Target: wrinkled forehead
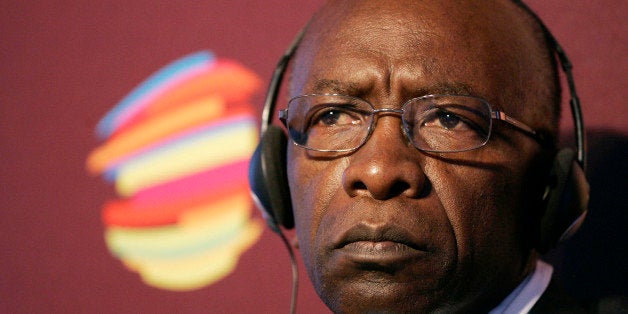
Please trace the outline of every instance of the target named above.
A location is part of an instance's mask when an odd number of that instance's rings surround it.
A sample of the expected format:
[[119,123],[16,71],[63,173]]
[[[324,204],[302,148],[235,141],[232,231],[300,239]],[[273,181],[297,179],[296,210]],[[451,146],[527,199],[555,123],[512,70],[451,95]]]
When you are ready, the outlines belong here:
[[409,34],[431,30],[436,32],[443,31],[443,26],[447,26],[447,31],[453,31],[452,35],[458,35],[463,32],[487,23],[490,17],[502,11],[492,5],[487,4],[496,2],[492,0],[466,1],[433,0],[429,1],[388,0],[384,1],[378,0],[365,1],[349,0],[329,1],[312,19],[310,27],[313,34],[319,34],[323,37],[334,38],[334,35],[340,38],[354,37],[356,31],[369,32],[363,35],[376,35],[381,32],[403,30]]
[[316,45],[358,43],[363,40],[374,49],[381,50],[392,46],[398,48],[414,41],[420,44],[429,40],[456,43],[460,47],[470,48],[469,41],[494,41],[506,38],[520,27],[513,2],[506,0],[477,0],[473,1],[445,0],[372,0],[368,1],[350,0],[336,0],[329,2],[312,18],[305,41],[311,41]]
[[291,88],[295,94],[310,92],[317,88],[317,80],[351,80],[351,74],[365,75],[345,68],[350,67],[358,69],[361,63],[366,61],[377,64],[383,69],[394,67],[412,67],[416,76],[433,80],[438,75],[454,75],[442,80],[455,80],[463,82],[474,78],[462,77],[471,71],[479,77],[494,77],[496,72],[513,71],[521,67],[513,64],[516,59],[517,46],[525,46],[517,42],[523,40],[511,34],[520,32],[521,25],[513,23],[513,5],[507,1],[481,0],[477,1],[331,1],[313,17],[296,58]]

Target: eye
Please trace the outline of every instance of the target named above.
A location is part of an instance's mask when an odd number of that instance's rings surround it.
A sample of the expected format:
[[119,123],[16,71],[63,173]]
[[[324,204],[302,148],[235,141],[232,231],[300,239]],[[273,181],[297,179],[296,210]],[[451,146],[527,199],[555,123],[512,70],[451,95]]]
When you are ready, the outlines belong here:
[[465,123],[465,119],[454,113],[443,109],[439,109],[430,114],[422,121],[421,126],[424,127],[434,127],[443,128],[449,130],[459,129],[463,128],[467,128],[469,126]]
[[436,114],[437,116],[438,121],[444,128],[448,129],[452,129],[456,127],[461,121],[459,117],[456,115],[452,113],[447,111],[441,110]]
[[334,125],[338,123],[341,118],[343,114],[338,109],[329,109],[321,113],[319,117],[317,119],[316,124],[321,123],[325,125]]
[[321,108],[312,114],[310,119],[309,125],[312,127],[319,127],[342,126],[349,126],[359,124],[362,120],[362,116],[350,107],[342,107],[334,106],[332,107],[325,107]]

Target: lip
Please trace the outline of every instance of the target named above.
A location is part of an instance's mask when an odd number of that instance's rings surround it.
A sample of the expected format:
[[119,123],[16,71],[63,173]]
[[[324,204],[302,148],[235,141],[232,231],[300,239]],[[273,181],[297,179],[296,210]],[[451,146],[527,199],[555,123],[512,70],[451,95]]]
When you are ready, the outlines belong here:
[[401,227],[394,225],[371,225],[364,223],[360,223],[340,235],[334,243],[334,253],[346,260],[365,267],[397,268],[403,265],[407,261],[423,257],[430,252],[428,245],[414,234]]

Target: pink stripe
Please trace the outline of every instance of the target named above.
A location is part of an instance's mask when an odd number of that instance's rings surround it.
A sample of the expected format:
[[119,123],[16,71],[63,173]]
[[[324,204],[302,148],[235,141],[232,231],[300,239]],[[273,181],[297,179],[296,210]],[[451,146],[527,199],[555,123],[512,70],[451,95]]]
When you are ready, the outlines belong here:
[[165,202],[172,202],[181,199],[202,196],[205,194],[210,194],[215,191],[222,191],[230,186],[235,186],[241,184],[247,179],[247,175],[249,160],[238,161],[218,168],[209,169],[190,176],[186,177],[142,190],[137,193],[132,200],[135,206],[139,208],[143,208],[161,204]]

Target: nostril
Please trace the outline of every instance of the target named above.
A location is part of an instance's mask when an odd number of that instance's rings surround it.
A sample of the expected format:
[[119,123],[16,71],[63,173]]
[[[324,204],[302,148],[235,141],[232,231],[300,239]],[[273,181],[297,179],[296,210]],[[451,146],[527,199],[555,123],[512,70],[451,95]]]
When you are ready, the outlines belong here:
[[395,181],[391,186],[388,192],[386,197],[391,197],[399,195],[401,195],[405,192],[410,190],[411,188],[410,184],[404,181]]
[[419,198],[427,197],[431,192],[432,190],[432,185],[430,181],[426,178],[425,178],[424,182],[420,188],[418,195]]
[[384,197],[387,198],[391,198],[397,196],[404,195],[413,198],[420,198],[427,197],[431,193],[432,187],[431,183],[425,178],[422,184],[413,185],[409,181],[405,180],[401,180],[397,181],[392,184]]
[[358,182],[354,182],[353,187],[354,190],[367,190],[367,186],[361,181],[356,181]]

